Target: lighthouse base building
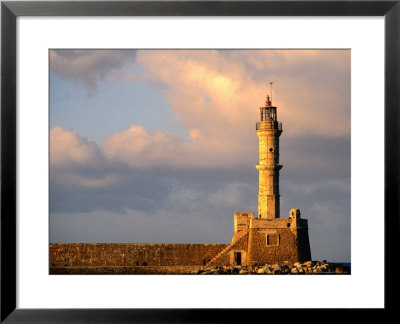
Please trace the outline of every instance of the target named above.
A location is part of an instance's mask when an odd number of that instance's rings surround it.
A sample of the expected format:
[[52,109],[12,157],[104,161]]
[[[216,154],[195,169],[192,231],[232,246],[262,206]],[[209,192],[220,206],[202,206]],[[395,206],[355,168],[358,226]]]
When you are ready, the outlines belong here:
[[280,264],[302,262],[311,260],[311,256],[308,233],[308,223],[306,219],[301,219],[299,209],[292,209],[289,214],[289,218],[262,219],[254,218],[254,214],[247,212],[236,212],[234,215],[234,233],[231,244],[227,246],[212,259],[208,263],[208,265],[259,265],[279,263]]

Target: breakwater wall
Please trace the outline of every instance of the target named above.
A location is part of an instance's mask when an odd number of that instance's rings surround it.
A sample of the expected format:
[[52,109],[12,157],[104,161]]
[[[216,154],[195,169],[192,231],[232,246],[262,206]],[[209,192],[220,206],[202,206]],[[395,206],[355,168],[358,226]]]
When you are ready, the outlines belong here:
[[200,266],[204,265],[226,247],[229,244],[177,244],[137,243],[51,243],[49,251],[49,267],[99,267],[128,266],[192,266],[196,265]]

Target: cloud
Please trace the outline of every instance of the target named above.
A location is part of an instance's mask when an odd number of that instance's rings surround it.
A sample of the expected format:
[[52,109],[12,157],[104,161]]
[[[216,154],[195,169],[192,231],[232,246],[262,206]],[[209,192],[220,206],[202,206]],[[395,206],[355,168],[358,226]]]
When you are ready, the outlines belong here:
[[50,131],[50,166],[53,168],[77,168],[81,167],[90,168],[97,168],[100,164],[104,162],[104,157],[101,151],[95,142],[83,137],[79,136],[77,130],[68,130],[64,129],[60,126],[55,126]]
[[104,80],[112,71],[120,69],[127,65],[131,64],[135,61],[136,51],[132,50],[86,50],[56,49],[54,50],[50,50],[50,67],[51,71],[66,79],[76,82],[81,82],[87,86],[92,92],[96,90],[100,80]]
[[62,185],[67,186],[89,188],[110,188],[112,185],[120,183],[120,177],[114,174],[97,175],[96,177],[91,177],[87,175],[83,174],[77,174],[73,172],[67,172],[61,175]]
[[303,133],[322,134],[332,136],[342,136],[350,133],[350,51],[308,50],[289,51],[273,50],[241,50],[231,51],[199,50],[157,51],[138,51],[137,63],[147,68],[146,72],[136,77],[134,81],[152,82],[165,85],[169,102],[175,115],[189,131],[194,128],[210,138],[235,138],[248,139],[248,127],[259,119],[258,107],[263,105],[266,94],[270,92],[268,82],[274,81],[273,103],[278,106],[278,116],[284,123],[288,135],[297,135]]
[[349,210],[338,203],[330,201],[331,202],[315,202],[310,207],[310,215],[303,215],[308,217],[309,226],[310,244],[312,248],[312,253],[313,259],[322,259],[335,260],[341,262],[345,262],[351,259],[351,227],[350,220],[348,216]]
[[[223,206],[234,205],[240,209],[250,208],[256,200],[251,203],[238,199],[247,191],[256,196],[258,173],[254,166],[257,162],[258,154],[257,140],[255,136],[252,154],[242,156],[240,146],[230,152],[213,148],[204,149],[197,147],[192,143],[184,142],[172,133],[168,134],[157,132],[150,134],[143,127],[134,125],[129,130],[120,132],[106,138],[102,146],[78,135],[76,131],[65,130],[58,126],[50,130],[51,180],[54,191],[69,187],[85,190],[80,195],[86,194],[95,196],[101,193],[92,189],[103,188],[111,195],[118,195],[115,205],[109,200],[103,202],[112,210],[142,206],[146,210],[154,209],[156,204],[161,204],[168,195],[175,195],[177,200],[174,204],[184,206],[184,202],[201,209],[194,201],[204,202],[205,197],[210,197],[206,203],[216,209],[219,201]],[[281,156],[282,170],[280,174],[282,196],[291,196],[291,204],[314,202],[316,198],[327,201],[339,198],[340,194],[350,197],[350,138],[315,137],[307,135],[285,139]],[[85,200],[84,210],[93,210],[99,202],[96,198]],[[327,193],[326,188],[337,188],[333,191]],[[69,209],[71,205],[67,202],[66,207],[59,207]],[[217,182],[218,186],[211,187]],[[91,189],[91,193],[85,189]]]
[[[87,242],[93,241],[102,242],[213,242],[228,242],[231,238],[233,227],[233,211],[248,207],[248,193],[254,193],[254,203],[257,195],[250,190],[248,184],[240,182],[223,180],[221,174],[216,176],[214,181],[206,184],[195,182],[193,178],[202,177],[205,173],[192,172],[191,176],[192,180],[188,181],[176,171],[164,176],[149,173],[145,179],[137,175],[125,175],[130,180],[113,187],[113,194],[104,196],[104,191],[99,188],[94,188],[90,191],[86,188],[74,187],[75,198],[71,200],[71,194],[65,192],[65,187],[55,187],[50,191],[54,195],[62,195],[66,209],[53,205],[51,211],[52,216],[50,224],[52,241]],[[91,209],[81,208],[91,200]],[[69,209],[73,203],[73,212]],[[116,205],[118,208],[109,208]],[[150,189],[150,194],[146,193]],[[107,201],[103,201],[106,196]]]
[[237,182],[236,178],[230,181],[225,181],[221,183],[209,182],[207,186],[195,186],[192,184],[184,184],[180,181],[175,181],[169,189],[170,191],[164,207],[168,209],[178,210],[182,212],[187,211],[197,211],[201,210],[214,211],[213,214],[223,206],[223,208],[230,208],[233,210],[239,206],[245,209],[254,208],[254,205],[252,206],[243,198],[247,196],[246,192],[252,192],[251,187],[247,182]]
[[[166,211],[159,209],[150,214],[145,212],[134,209],[127,209],[122,213],[118,213],[101,210],[97,210],[90,212],[81,212],[72,214],[64,213],[54,213],[50,225],[50,242],[75,242],[130,243],[134,242],[139,243],[202,243],[206,242],[211,243],[227,243],[231,241],[233,226],[233,215],[222,222],[220,218],[205,215],[204,211],[198,210],[191,214],[189,219],[187,212],[179,212],[169,213],[166,217]],[[148,233],[152,233],[151,237]]]
[[[173,133],[157,131],[151,134],[142,126],[133,124],[129,128],[107,137],[102,145],[102,150],[108,158],[136,167],[150,167],[164,165],[181,168],[206,168],[222,166],[229,167],[253,164],[257,157],[257,138],[254,131],[254,123],[259,120],[258,106],[263,105],[265,95],[269,92],[268,81],[275,80],[273,100],[278,107],[278,119],[283,122],[284,136],[287,141],[308,134],[313,136],[338,137],[348,136],[350,132],[350,58],[349,51],[319,50],[234,50],[140,50],[135,57],[137,66],[143,67],[142,73],[138,74],[131,69],[119,70],[118,77],[126,82],[154,83],[165,93],[173,114],[190,136],[186,142]],[[115,67],[124,64],[124,58],[132,51],[54,51],[54,64],[61,60],[70,62],[80,73],[86,70],[80,66],[87,66],[89,70],[101,75]],[[73,68],[67,73],[75,73]],[[92,73],[83,73],[89,77]]]
[[136,125],[132,125],[128,130],[116,133],[106,138],[103,143],[102,147],[105,154],[108,158],[120,161],[132,166],[139,167],[154,166],[154,164],[161,165],[173,163],[173,159],[177,158],[182,142],[177,135],[169,132],[162,132],[158,131],[150,135],[144,127]]
[[181,168],[185,169],[223,167],[232,167],[245,164],[242,160],[250,160],[255,157],[248,154],[252,149],[245,147],[239,151],[245,153],[242,155],[238,154],[238,148],[241,144],[233,141],[232,144],[220,138],[210,138],[205,136],[196,129],[190,130],[190,137],[188,141],[184,141],[173,133],[157,131],[150,135],[144,127],[137,125],[132,125],[128,130],[119,132],[105,138],[102,147],[104,154],[111,160],[115,160],[134,167],[145,168],[149,168],[167,166],[171,168]]
[[283,171],[285,175],[293,181],[307,183],[311,181],[313,182],[317,179],[336,178],[350,178],[351,156],[351,141],[350,136],[335,137],[306,135],[286,138],[284,132],[281,137],[280,146],[280,161],[283,165]]
[[254,163],[257,155],[257,138],[254,131],[254,123],[259,120],[258,107],[263,105],[264,97],[269,92],[268,81],[276,80],[273,96],[274,102],[278,107],[278,120],[283,121],[284,137],[288,143],[297,138],[308,135],[335,138],[343,138],[350,135],[350,58],[349,51],[312,51],[308,50],[288,51],[260,51],[174,50],[147,50],[138,52],[135,63],[145,68],[140,75],[130,71],[121,71],[121,78],[127,82],[135,82],[152,83],[164,91],[173,113],[191,137],[185,142],[172,133],[157,131],[150,135],[143,126],[133,125],[128,129],[112,135],[105,139],[102,147],[107,157],[138,167],[167,165],[182,168],[206,168],[222,166],[229,167]]

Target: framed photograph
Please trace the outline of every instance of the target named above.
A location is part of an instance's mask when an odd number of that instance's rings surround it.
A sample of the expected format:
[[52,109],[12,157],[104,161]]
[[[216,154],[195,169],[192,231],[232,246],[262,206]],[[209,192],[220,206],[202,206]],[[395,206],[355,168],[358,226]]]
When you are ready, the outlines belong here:
[[[50,230],[50,274],[218,274],[350,273],[351,252],[350,241],[350,197],[351,51],[347,49],[204,49],[50,49],[49,108],[50,132]],[[311,258],[310,241],[313,242]]]
[[[398,211],[400,6],[399,1],[210,1],[128,1],[124,2],[4,1],[1,7],[2,36],[1,147],[2,151],[1,270],[1,322],[170,322],[223,321],[236,319],[238,311],[264,317],[269,309],[357,308],[392,309],[393,302],[389,296],[397,281],[390,264],[398,231]],[[325,298],[310,298],[314,292],[324,293]],[[230,297],[236,294],[256,297],[248,299]],[[303,293],[292,299],[294,291]],[[236,274],[210,276],[203,274]]]

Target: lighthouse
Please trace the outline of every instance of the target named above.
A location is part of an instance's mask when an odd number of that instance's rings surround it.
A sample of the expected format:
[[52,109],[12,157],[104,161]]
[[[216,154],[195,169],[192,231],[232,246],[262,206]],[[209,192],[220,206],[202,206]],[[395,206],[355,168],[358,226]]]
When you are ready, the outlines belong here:
[[279,163],[279,138],[282,132],[282,123],[278,122],[277,117],[277,107],[272,106],[272,96],[267,95],[265,106],[260,107],[260,121],[256,123],[256,132],[259,139],[259,164],[255,166],[259,172],[258,214],[258,218],[263,219],[274,219],[280,217],[280,204],[279,181],[279,172],[282,167]]
[[259,173],[258,215],[247,211],[238,211],[234,213],[234,231],[231,243],[209,261],[206,265],[239,265],[243,264],[250,265],[255,264],[259,265],[270,264],[286,264],[311,260],[311,254],[308,231],[308,220],[301,217],[300,209],[292,208],[289,212],[289,217],[280,217],[279,173],[282,167],[279,162],[279,139],[282,132],[282,123],[278,122],[277,107],[272,105],[272,82],[271,87],[271,93],[266,98],[264,106],[260,107],[260,119],[256,124],[256,131],[259,141],[259,162],[256,166]]

